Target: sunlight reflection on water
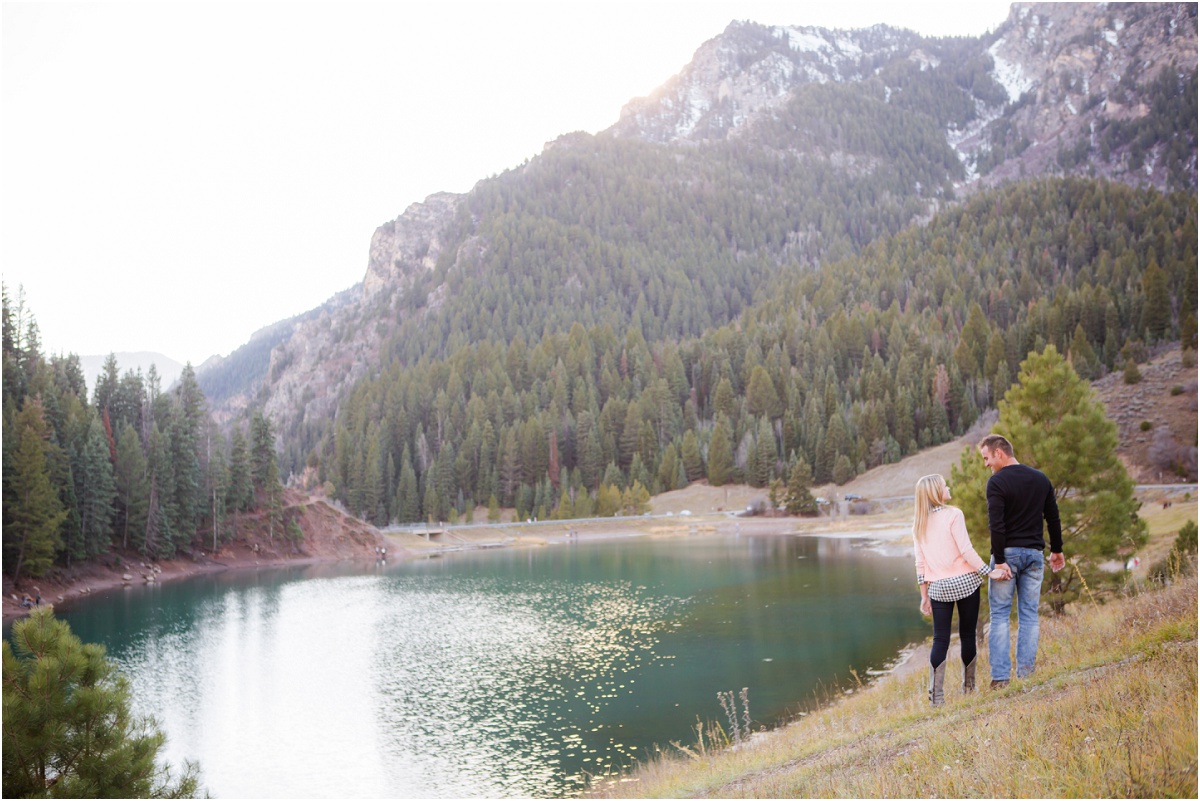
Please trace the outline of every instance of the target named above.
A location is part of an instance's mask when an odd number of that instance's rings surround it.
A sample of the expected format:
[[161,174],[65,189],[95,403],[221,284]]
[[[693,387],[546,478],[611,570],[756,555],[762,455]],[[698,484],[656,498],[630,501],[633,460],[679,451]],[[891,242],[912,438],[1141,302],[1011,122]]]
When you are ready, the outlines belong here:
[[[672,604],[640,595],[628,583],[568,586],[550,583],[506,584],[481,579],[450,591],[439,589],[433,579],[422,577],[391,585],[388,594],[395,612],[383,618],[375,652],[377,684],[383,707],[378,718],[381,736],[392,753],[424,753],[419,770],[421,795],[464,796],[556,795],[582,785],[584,764],[596,769],[629,761],[616,744],[585,735],[621,678],[643,660],[652,659],[656,636]],[[445,749],[428,749],[431,742],[443,745]],[[563,774],[570,764],[580,768]]]
[[173,735],[166,754],[177,765],[188,754],[203,753],[204,784],[214,795],[260,793],[278,797],[370,797],[557,796],[583,786],[583,770],[594,772],[632,761],[619,742],[591,737],[594,716],[618,691],[624,673],[653,658],[655,638],[674,602],[646,596],[627,583],[571,585],[529,581],[523,585],[491,579],[449,582],[437,576],[362,577],[296,582],[277,589],[230,593],[204,604],[197,627],[145,636],[118,660],[124,672],[136,678],[139,705]]

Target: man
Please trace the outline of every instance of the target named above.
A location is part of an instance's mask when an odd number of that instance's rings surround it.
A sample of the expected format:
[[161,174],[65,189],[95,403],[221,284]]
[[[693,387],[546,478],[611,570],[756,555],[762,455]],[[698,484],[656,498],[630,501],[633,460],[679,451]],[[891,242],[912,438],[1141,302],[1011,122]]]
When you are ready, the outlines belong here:
[[980,455],[992,474],[987,483],[986,495],[993,567],[1005,571],[1006,579],[989,579],[990,630],[988,646],[993,689],[1008,685],[1012,668],[1010,654],[1010,616],[1015,592],[1018,621],[1016,674],[1019,679],[1034,671],[1039,633],[1038,611],[1043,577],[1043,520],[1050,535],[1050,566],[1055,573],[1065,565],[1060,518],[1053,486],[1044,473],[1016,461],[1010,441],[999,435],[989,435],[978,444]]

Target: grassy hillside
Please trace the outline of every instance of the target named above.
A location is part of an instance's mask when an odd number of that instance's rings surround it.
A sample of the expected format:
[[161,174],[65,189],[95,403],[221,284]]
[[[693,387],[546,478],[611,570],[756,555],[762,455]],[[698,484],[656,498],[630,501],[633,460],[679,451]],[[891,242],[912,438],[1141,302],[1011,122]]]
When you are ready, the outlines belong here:
[[954,658],[947,669],[947,705],[933,711],[925,697],[926,669],[919,655],[910,660],[908,672],[869,685],[774,732],[757,735],[746,744],[723,749],[724,730],[710,723],[696,742],[665,746],[659,758],[631,775],[597,781],[596,794],[612,797],[1173,797],[1197,796],[1197,584],[1193,574],[1164,587],[1140,587],[1106,603],[1079,603],[1061,617],[1042,619],[1038,672],[999,691],[982,690],[970,696],[960,695],[961,664]]

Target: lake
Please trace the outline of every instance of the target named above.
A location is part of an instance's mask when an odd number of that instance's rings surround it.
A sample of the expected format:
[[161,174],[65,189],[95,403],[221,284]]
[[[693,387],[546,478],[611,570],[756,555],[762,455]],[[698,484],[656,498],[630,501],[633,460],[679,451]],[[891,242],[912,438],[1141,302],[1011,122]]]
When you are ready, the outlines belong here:
[[425,797],[570,796],[592,776],[616,772],[675,742],[694,745],[696,718],[730,727],[716,693],[746,689],[755,729],[776,724],[835,692],[895,659],[902,646],[929,636],[930,626],[919,616],[911,554],[899,542],[875,548],[865,539],[814,537],[695,537],[647,537],[460,553],[375,567],[338,565],[223,573],[157,586],[131,588],[90,599],[61,613],[82,640],[102,643],[133,684],[137,712],[154,714],[168,737],[167,759],[200,761],[203,786],[216,797]]

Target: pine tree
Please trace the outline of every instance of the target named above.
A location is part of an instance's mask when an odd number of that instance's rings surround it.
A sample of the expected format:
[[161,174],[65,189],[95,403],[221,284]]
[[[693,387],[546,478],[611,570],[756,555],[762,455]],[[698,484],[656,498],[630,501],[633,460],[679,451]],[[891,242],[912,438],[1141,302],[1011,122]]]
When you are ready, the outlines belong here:
[[59,527],[67,515],[51,483],[44,451],[44,441],[48,434],[39,403],[28,399],[17,418],[16,428],[19,439],[11,471],[6,470],[4,488],[3,527],[4,563],[16,582],[24,575],[41,576],[49,569],[61,544],[58,533]]
[[386,505],[386,493],[384,489],[384,465],[378,436],[369,436],[369,442],[365,459],[365,479],[363,491],[363,517],[378,526],[385,526],[387,522]]
[[228,504],[230,509],[236,512],[248,511],[253,507],[254,497],[254,489],[249,445],[240,428],[234,427],[231,437],[229,467],[228,492]]
[[172,527],[177,539],[177,548],[190,542],[196,531],[206,504],[201,463],[202,446],[201,435],[207,419],[204,407],[204,398],[190,363],[185,366],[174,392],[176,406],[171,425],[171,454],[174,479],[171,495],[175,515],[172,521]]
[[1099,363],[1094,350],[1088,341],[1082,325],[1077,323],[1071,342],[1069,354],[1070,361],[1074,369],[1082,378],[1090,380],[1099,377]]
[[119,389],[120,378],[119,367],[114,354],[110,352],[105,359],[93,393],[93,406],[98,412],[102,413],[111,407]]
[[845,477],[842,482],[838,482],[836,478],[839,462],[842,456],[847,457],[844,463],[849,464],[849,460],[847,452],[849,444],[845,422],[840,411],[835,411],[832,415],[825,436],[823,459],[823,466],[828,468],[828,478],[833,480],[837,483],[842,483],[853,475]]
[[727,419],[732,419],[736,410],[735,406],[736,400],[732,384],[728,377],[722,376],[718,383],[714,393],[713,404],[714,414],[724,415]]
[[799,456],[794,463],[789,476],[785,500],[786,509],[789,514],[810,516],[817,514],[817,507],[816,502],[811,492],[812,478],[811,468],[803,456]]
[[552,429],[548,432],[548,473],[550,480],[555,488],[559,486],[561,466],[558,444],[557,432]]
[[1142,290],[1146,300],[1142,310],[1142,327],[1147,333],[1151,342],[1163,339],[1169,335],[1171,327],[1171,304],[1166,273],[1161,269],[1156,261],[1152,259],[1144,271],[1142,278]]
[[966,320],[960,333],[959,342],[953,354],[961,375],[968,380],[980,377],[984,370],[990,331],[985,315],[977,302],[972,302]]
[[274,432],[270,419],[256,410],[252,416],[250,428],[250,455],[251,473],[254,489],[259,493],[269,487],[273,465],[276,479],[278,481],[277,458],[275,450]]
[[553,519],[564,520],[571,519],[575,516],[571,497],[565,481],[561,487],[561,489],[553,515]]
[[781,411],[781,405],[774,385],[766,368],[761,364],[755,366],[752,371],[746,394],[747,410],[750,414],[758,417],[777,418]]
[[175,519],[172,501],[171,488],[175,486],[170,456],[171,448],[169,435],[163,434],[155,423],[151,429],[147,447],[147,469],[149,477],[149,488],[146,529],[141,541],[144,554],[156,558],[171,558],[176,552],[176,545],[171,522]]
[[283,533],[283,489],[279,476],[276,462],[273,457],[267,464],[266,473],[263,479],[263,491],[264,505],[267,511],[268,531],[268,540],[273,542],[274,533]]
[[839,454],[835,463],[833,474],[833,482],[840,485],[845,483],[854,477],[855,473],[854,469],[850,462],[849,457],[845,454]]
[[663,492],[675,490],[675,478],[679,468],[679,460],[674,443],[670,443],[664,452],[657,473],[657,484]]
[[116,533],[120,536],[123,548],[129,548],[131,532],[135,539],[135,547],[140,547],[145,531],[149,489],[147,475],[147,464],[134,426],[127,423],[118,440],[117,457],[114,473],[119,513],[116,524]]
[[[447,519],[456,493],[454,478],[453,464],[455,457],[454,446],[447,441],[435,459],[432,474],[432,483],[436,486],[439,506],[436,510],[436,515],[439,520]],[[427,508],[427,512],[432,511]]]
[[688,482],[696,481],[705,477],[706,473],[700,450],[698,438],[694,430],[690,429],[684,435],[682,450],[682,464],[686,474],[686,478]]
[[775,468],[777,453],[774,432],[767,417],[762,417],[758,423],[755,445],[756,460],[755,458],[756,474],[750,477],[750,482],[753,486],[760,487],[768,486]]
[[621,501],[622,510],[625,515],[640,515],[649,509],[650,494],[640,481],[635,480],[627,490],[622,494]]
[[612,462],[609,463],[605,470],[602,483],[621,489],[625,484],[625,477],[621,470]]
[[599,517],[610,517],[615,516],[619,513],[622,503],[622,493],[619,487],[603,482],[597,492],[594,516]]
[[230,474],[223,443],[219,431],[214,431],[215,426],[211,425],[206,435],[206,447],[207,463],[205,477],[206,492],[208,500],[207,513],[210,519],[212,534],[212,544],[211,548],[214,553],[218,551],[221,539],[227,539],[232,532],[222,532],[223,522],[227,509]]
[[580,415],[577,435],[578,443],[578,465],[581,475],[581,481],[584,487],[591,490],[598,486],[601,476],[603,461],[602,448],[597,430],[590,412],[584,412]]
[[271,420],[257,410],[251,420],[250,460],[252,477],[256,495],[258,507],[266,510],[268,523],[268,538],[272,542],[275,533],[282,532],[283,522],[283,491],[278,468],[278,459],[275,449],[275,437]]
[[517,430],[513,427],[509,427],[504,437],[499,468],[500,474],[501,504],[506,505],[513,505],[521,483],[522,473],[521,456],[517,436]]
[[111,541],[112,533],[112,521],[116,491],[106,431],[93,412],[81,462],[82,469],[76,473],[76,495],[80,518],[80,551],[68,555],[81,559],[93,557],[104,551]]
[[426,522],[430,524],[436,524],[440,522],[442,518],[439,513],[442,504],[436,488],[436,482],[432,481],[427,481],[426,488],[422,505]]
[[732,445],[728,425],[725,418],[721,415],[717,420],[713,430],[709,448],[708,471],[708,479],[711,486],[721,486],[733,480],[734,462]]
[[[1055,487],[1063,530],[1064,552],[1090,570],[1088,579],[1100,578],[1094,567],[1100,562],[1114,558],[1122,547],[1140,548],[1147,538],[1146,525],[1136,513],[1140,505],[1134,494],[1134,484],[1117,455],[1117,431],[1091,387],[1072,368],[1052,344],[1023,360],[1018,380],[1000,403],[1000,418],[992,430],[1009,438],[1017,460],[1045,472]],[[967,451],[952,475],[957,504],[963,509],[974,542],[987,542],[985,485],[987,475],[977,454]],[[1058,595],[1056,606],[1071,597],[1073,572],[1065,570],[1053,575],[1050,590]]]
[[402,523],[413,523],[421,521],[421,507],[417,476],[413,467],[409,448],[406,444],[402,457],[399,485],[397,489],[398,507],[397,520]]
[[639,403],[633,402],[628,404],[620,439],[620,467],[627,470],[632,462],[635,454],[639,452],[639,439],[643,420]]
[[193,797],[198,791],[198,768],[189,762],[177,782],[172,780],[169,769],[160,767],[157,760],[166,740],[152,719],[139,719],[132,714],[130,686],[106,657],[103,645],[83,644],[63,621],[55,620],[51,607],[35,608],[29,618],[14,623],[11,641],[3,641],[3,793],[5,797],[130,798],[153,797]]
[[1180,328],[1181,348],[1184,350],[1190,350],[1195,351],[1197,348],[1197,319],[1193,311],[1188,311],[1182,320]]

